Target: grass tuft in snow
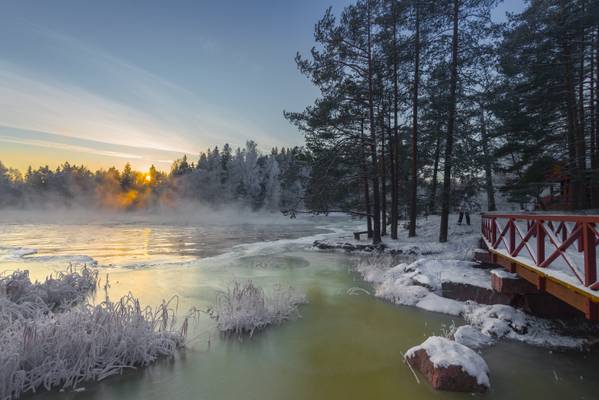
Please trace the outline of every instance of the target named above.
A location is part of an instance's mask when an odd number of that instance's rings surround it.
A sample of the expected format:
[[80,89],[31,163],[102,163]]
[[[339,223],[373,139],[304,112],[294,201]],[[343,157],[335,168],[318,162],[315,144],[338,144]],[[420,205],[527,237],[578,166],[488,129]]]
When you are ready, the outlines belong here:
[[244,334],[252,335],[256,330],[260,330],[272,325],[276,325],[299,316],[298,306],[307,302],[305,295],[290,287],[275,286],[268,296],[263,289],[254,285],[251,281],[242,282],[234,281],[223,291],[217,293],[215,304],[208,310],[208,314],[216,321],[217,327],[221,332],[240,336]]
[[172,357],[177,349],[183,345],[187,327],[187,317],[180,330],[175,328],[176,297],[156,308],[143,307],[137,299],[130,294],[115,302],[105,301],[97,305],[91,305],[85,301],[86,295],[95,289],[97,284],[97,273],[87,269],[78,271],[70,270],[40,283],[31,283],[27,271],[17,271],[0,279],[0,371],[0,400],[16,399],[25,393],[56,389],[76,389],[83,381],[98,380],[120,373],[126,369],[145,366],[163,357]]

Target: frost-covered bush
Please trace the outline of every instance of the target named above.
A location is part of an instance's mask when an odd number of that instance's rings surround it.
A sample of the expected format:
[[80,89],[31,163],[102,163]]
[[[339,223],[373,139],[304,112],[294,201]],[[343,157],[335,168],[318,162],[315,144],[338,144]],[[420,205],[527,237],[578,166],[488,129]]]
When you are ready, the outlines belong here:
[[37,282],[32,283],[29,276],[29,271],[18,271],[0,276],[0,297],[4,297],[13,302],[19,304],[26,302],[42,302],[52,309],[56,308],[67,307],[76,303],[83,301],[87,295],[95,291],[98,281],[98,271],[85,267],[78,270],[70,266],[66,271],[58,273],[55,278],[52,274],[46,278],[44,282]]
[[80,272],[70,271],[40,283],[31,283],[26,272],[16,272],[0,280],[0,390],[0,400],[14,399],[25,393],[43,390],[75,388],[86,380],[100,380],[112,375],[119,374],[125,369],[148,365],[161,357],[171,357],[183,343],[187,328],[187,318],[179,331],[175,327],[176,298],[155,308],[142,307],[139,301],[130,294],[115,302],[107,301],[95,306],[85,302],[85,293],[96,287],[97,274],[88,270]]
[[298,306],[307,302],[306,297],[291,287],[275,286],[271,294],[267,296],[263,289],[254,285],[250,280],[242,283],[235,281],[224,290],[217,293],[215,304],[208,310],[209,314],[217,323],[217,327],[221,332],[238,335],[247,334],[252,335],[254,331],[262,329],[270,325],[275,325],[299,316]]

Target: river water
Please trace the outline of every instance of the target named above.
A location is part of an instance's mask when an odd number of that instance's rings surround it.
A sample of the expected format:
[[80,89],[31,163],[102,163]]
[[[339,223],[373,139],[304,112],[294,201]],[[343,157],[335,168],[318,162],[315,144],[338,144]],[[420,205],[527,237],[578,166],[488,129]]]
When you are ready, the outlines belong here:
[[[351,272],[352,258],[347,254],[319,252],[309,249],[313,240],[336,231],[352,229],[357,223],[342,217],[288,219],[236,218],[223,222],[192,220],[171,222],[149,218],[118,219],[42,223],[29,219],[16,219],[0,217],[0,271],[28,268],[36,279],[63,268],[69,263],[93,262],[110,277],[110,296],[114,299],[131,291],[145,304],[155,305],[177,294],[181,312],[195,306],[203,310],[211,304],[217,291],[232,281],[248,279],[265,288],[278,284],[291,285],[306,292],[310,304],[301,308],[302,318],[263,331],[242,340],[221,337],[207,316],[201,316],[190,331],[190,347],[172,361],[164,361],[144,370],[135,370],[99,383],[86,384],[84,392],[44,393],[32,396],[36,399],[204,399],[209,400],[242,399],[415,399],[468,399],[473,395],[435,392],[424,381],[419,384],[402,361],[402,355],[409,347],[421,343],[427,336],[439,333],[456,318],[407,307],[391,305],[359,291],[347,291],[355,287],[370,289]],[[503,342],[482,352],[491,370],[491,391],[482,397],[490,399],[599,399],[599,358],[596,354],[560,353],[512,342]]]

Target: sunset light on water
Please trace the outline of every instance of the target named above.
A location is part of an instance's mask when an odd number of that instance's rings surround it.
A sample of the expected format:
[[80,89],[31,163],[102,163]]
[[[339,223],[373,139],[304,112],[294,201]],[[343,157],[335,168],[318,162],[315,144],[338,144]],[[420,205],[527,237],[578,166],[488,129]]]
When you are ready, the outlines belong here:
[[0,19],[0,400],[144,400],[235,399],[288,400],[438,399],[539,400],[596,399],[599,388],[599,2],[594,0],[337,0],[204,2],[200,1],[69,1],[5,0]]

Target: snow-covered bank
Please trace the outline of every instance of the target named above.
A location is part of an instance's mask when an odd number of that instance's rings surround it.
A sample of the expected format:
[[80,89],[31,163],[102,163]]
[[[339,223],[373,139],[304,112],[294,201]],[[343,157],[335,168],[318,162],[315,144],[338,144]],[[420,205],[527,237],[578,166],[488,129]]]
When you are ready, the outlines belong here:
[[444,313],[461,317],[488,339],[488,344],[499,338],[507,338],[531,344],[556,348],[583,349],[587,339],[561,335],[557,330],[561,327],[553,321],[535,317],[507,305],[482,305],[472,301],[460,301],[443,297],[441,291],[441,283],[446,282],[465,283],[483,287],[490,286],[490,272],[482,269],[472,268],[472,263],[468,261],[452,260],[434,260],[421,259],[409,264],[400,264],[394,267],[387,268],[376,262],[376,258],[365,258],[357,265],[356,270],[365,280],[373,284],[376,296],[397,304],[412,306],[431,311]]
[[187,323],[185,318],[180,330],[175,327],[174,303],[165,302],[155,309],[144,307],[130,294],[115,302],[107,300],[98,305],[89,304],[84,299],[97,288],[97,273],[88,269],[81,271],[68,271],[43,282],[31,282],[27,271],[18,271],[0,278],[0,400],[15,399],[26,393],[31,393],[44,389],[78,389],[84,381],[98,381],[127,369],[145,366],[163,357],[172,357],[178,348],[184,345]]
[[235,281],[225,290],[217,293],[216,302],[208,311],[209,315],[216,321],[217,328],[223,333],[239,335],[246,334],[252,335],[255,331],[263,329],[271,325],[277,325],[285,321],[299,316],[298,306],[307,302],[305,295],[290,287],[275,286],[270,294],[265,294],[264,289],[256,286],[250,281],[242,283]]
[[[489,345],[501,338],[506,338],[540,346],[567,349],[583,349],[589,343],[585,337],[574,337],[562,334],[562,326],[555,321],[531,316],[509,305],[484,305],[471,301],[462,301],[443,297],[443,286],[447,284],[464,285],[491,291],[491,271],[477,267],[472,261],[473,253],[478,246],[480,235],[479,227],[480,217],[473,216],[471,226],[451,224],[448,243],[437,243],[439,217],[418,220],[418,236],[414,238],[400,237],[399,241],[384,240],[384,250],[362,258],[357,264],[355,269],[363,279],[373,285],[375,296],[397,304],[417,307],[425,310],[443,313],[463,318],[469,324],[467,329],[458,329],[456,341],[466,344],[470,343],[474,347]],[[356,241],[347,234],[342,237],[327,239],[329,243],[366,243]]]
[[392,255],[402,255],[415,257],[426,256],[426,258],[441,259],[471,260],[480,238],[480,216],[472,214],[472,225],[458,225],[453,222],[458,217],[451,215],[449,238],[448,243],[438,243],[440,216],[431,216],[417,220],[417,236],[411,238],[407,236],[407,230],[401,229],[399,240],[392,240],[388,237],[383,237],[381,246],[373,247],[368,239],[364,237],[360,240],[355,240],[352,232],[346,232],[335,237],[323,238],[314,244],[318,247],[343,250],[355,250],[365,253],[381,250],[385,253]]

